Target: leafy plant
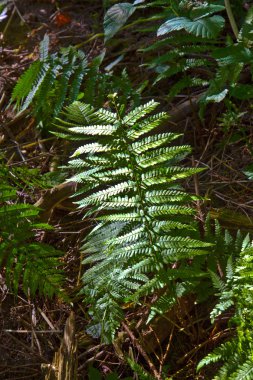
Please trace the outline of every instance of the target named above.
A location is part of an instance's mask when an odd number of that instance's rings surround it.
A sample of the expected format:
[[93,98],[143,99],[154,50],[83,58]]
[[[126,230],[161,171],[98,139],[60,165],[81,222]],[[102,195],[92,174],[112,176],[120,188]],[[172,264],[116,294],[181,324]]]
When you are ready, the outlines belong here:
[[22,279],[22,288],[25,293],[34,296],[37,291],[46,296],[52,296],[59,293],[63,283],[64,277],[61,267],[60,257],[62,256],[62,252],[58,251],[52,246],[42,243],[36,241],[36,234],[51,227],[46,224],[42,224],[38,222],[38,209],[29,204],[21,203],[18,200],[17,192],[11,184],[9,177],[8,168],[1,164],[0,167],[0,226],[0,268],[4,269],[6,281],[7,285],[17,294],[19,285]]
[[[253,97],[251,85],[241,83],[240,75],[245,68],[253,63],[253,57],[250,48],[252,44],[251,22],[252,24],[253,6],[245,13],[242,1],[236,3],[232,9],[229,1],[214,3],[208,1],[204,2],[190,1],[161,1],[157,0],[150,3],[138,2],[131,4],[131,14],[138,9],[154,8],[154,16],[145,18],[139,16],[133,24],[138,25],[144,22],[149,23],[155,20],[164,19],[163,23],[157,29],[158,41],[140,50],[150,56],[149,61],[144,65],[157,73],[156,83],[162,80],[176,79],[175,83],[171,86],[167,96],[171,98],[189,87],[203,87],[202,105],[212,102],[220,102],[227,98],[244,99]],[[127,20],[125,13],[119,11],[129,3],[119,3],[110,8],[105,15],[105,31],[106,41],[113,36],[118,29],[124,25]],[[219,14],[226,12],[233,34],[226,37],[222,34],[226,19]],[[240,28],[238,28],[233,14],[239,14],[242,19]],[[236,41],[232,41],[235,35]]]
[[31,105],[35,116],[40,127],[45,127],[50,124],[50,121],[57,116],[66,102],[71,103],[77,99],[80,87],[87,69],[87,60],[83,52],[72,47],[66,48],[62,48],[60,53],[49,54],[49,38],[46,34],[40,45],[40,59],[32,63],[28,70],[20,77],[12,93],[12,101],[15,101],[17,106],[20,111],[24,111]]
[[79,96],[82,101],[91,105],[97,108],[104,106],[108,99],[109,93],[117,92],[120,102],[126,105],[130,103],[135,106],[140,105],[141,94],[145,87],[146,82],[142,83],[138,86],[134,88],[132,84],[126,69],[123,69],[119,75],[114,74],[113,70],[107,67],[103,70],[101,67],[104,57],[104,52],[102,54],[96,57],[90,62],[85,80],[83,86],[82,91]]
[[125,3],[121,3],[113,5],[110,9],[106,12],[104,21],[105,37],[105,41],[106,41],[113,37],[121,27],[125,24],[129,17],[134,13],[135,9],[136,9],[134,5],[126,2]]
[[75,49],[74,47],[62,48],[59,53],[49,54],[49,39],[46,34],[40,45],[40,59],[33,62],[30,66],[19,79],[12,93],[11,99],[16,105],[20,112],[24,111],[31,106],[33,114],[37,121],[38,126],[48,129],[62,110],[65,105],[71,104],[75,100],[80,99],[97,107],[101,107],[107,100],[108,94],[113,91],[117,91],[122,102],[127,103],[132,101],[135,105],[139,105],[141,92],[145,83],[134,90],[126,70],[123,70],[120,75],[114,75],[112,70],[102,71],[100,67],[103,61],[104,53],[94,58],[89,64],[84,53],[80,50]]
[[213,378],[214,380],[227,379],[235,380],[244,379],[253,379],[253,364],[252,357],[253,353],[252,346],[253,339],[252,328],[252,324],[253,310],[252,305],[253,297],[252,292],[253,256],[252,245],[248,236],[244,240],[240,257],[233,263],[231,259],[228,261],[225,280],[221,279],[216,273],[211,272],[211,276],[215,287],[219,292],[219,301],[215,308],[211,314],[213,320],[226,310],[233,305],[235,308],[235,313],[230,320],[230,326],[235,328],[236,336],[224,343],[200,361],[197,370],[199,370],[204,366],[213,363],[224,363]]
[[210,245],[190,236],[194,229],[193,222],[194,209],[187,204],[198,197],[187,195],[176,182],[202,170],[177,165],[191,150],[189,146],[168,146],[180,135],[173,133],[156,133],[155,130],[168,116],[164,113],[148,116],[159,104],[153,101],[133,109],[126,114],[125,106],[117,103],[116,95],[111,95],[111,102],[114,112],[107,109],[94,110],[90,105],[75,102],[65,110],[65,118],[69,121],[62,121],[59,126],[68,134],[80,140],[90,140],[75,151],[69,164],[70,168],[79,172],[69,179],[80,184],[79,194],[82,198],[77,204],[86,211],[85,216],[95,216],[96,223],[82,249],[86,256],[83,262],[86,266],[92,264],[91,268],[86,270],[83,279],[84,285],[82,292],[85,296],[85,301],[90,304],[89,310],[93,321],[89,331],[96,335],[100,333],[106,341],[111,341],[119,324],[123,317],[122,305],[130,299],[137,301],[142,295],[152,293],[159,289],[171,288],[171,272],[170,265],[176,261],[183,260],[206,254]]

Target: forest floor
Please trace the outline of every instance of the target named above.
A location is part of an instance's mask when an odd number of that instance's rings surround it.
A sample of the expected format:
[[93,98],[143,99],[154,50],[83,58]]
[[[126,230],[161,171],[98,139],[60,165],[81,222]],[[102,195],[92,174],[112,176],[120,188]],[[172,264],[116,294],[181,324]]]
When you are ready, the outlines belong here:
[[[99,1],[89,2],[76,1],[64,2],[59,11],[53,1],[20,1],[16,2],[17,9],[6,23],[0,24],[0,154],[5,151],[9,167],[16,168],[25,163],[28,168],[37,169],[43,174],[49,172],[54,164],[54,158],[63,152],[61,143],[54,139],[43,142],[36,129],[34,119],[24,114],[18,117],[13,107],[7,108],[13,87],[21,74],[38,56],[39,44],[45,34],[49,34],[51,51],[55,51],[64,46],[77,45],[84,49],[89,60],[100,53],[104,43],[100,37],[89,40],[91,36],[102,31],[103,8]],[[185,133],[182,142],[193,145],[194,156],[189,158],[191,164],[207,168],[202,173],[187,183],[188,190],[206,197],[206,202],[197,209],[200,220],[204,211],[209,210],[220,218],[223,225],[253,229],[253,213],[252,188],[242,171],[252,162],[253,128],[250,119],[244,118],[240,129],[225,131],[217,121],[222,111],[219,105],[215,104],[209,108],[205,123],[201,124],[197,114],[196,103],[199,92],[182,95],[175,99],[172,104],[161,103],[161,108],[171,114],[170,129]],[[75,313],[76,336],[78,345],[78,375],[81,380],[87,378],[87,366],[93,362],[105,374],[115,369],[127,375],[126,369],[119,355],[115,355],[115,347],[102,345],[85,333],[85,327],[88,316],[79,297],[75,295],[75,303],[71,306],[58,299],[47,301],[40,297],[33,300],[21,294],[15,296],[9,291],[0,274],[0,379],[45,379],[40,365],[48,366],[52,363],[53,355],[60,347],[66,322],[72,308]],[[224,320],[214,328],[206,318],[207,313],[202,306],[189,311],[189,315],[178,323],[188,327],[186,333],[178,333],[172,343],[177,357],[173,370],[175,374],[181,368],[183,373],[177,375],[177,379],[194,379],[192,373],[198,358],[203,356],[203,349],[206,353],[218,342],[227,337]],[[70,212],[62,207],[53,210],[49,221],[55,228],[53,232],[47,232],[45,236],[37,238],[49,243],[66,252],[64,262],[67,278],[69,296],[77,294],[81,270],[78,249],[88,227],[77,210]],[[36,203],[46,190],[29,187],[18,178],[20,190],[20,198],[30,203]],[[142,61],[141,55],[131,56],[131,49],[126,46],[126,55],[123,63],[136,80],[140,74],[137,70],[137,63]],[[155,99],[160,99],[167,84],[153,91]],[[222,215],[222,211],[217,211],[217,207],[231,210],[230,215]],[[112,55],[117,53],[117,46],[110,47]],[[207,371],[205,377],[198,376],[199,380],[208,378]],[[194,321],[203,320],[195,326]],[[150,98],[148,91],[144,95]],[[211,305],[204,305],[211,310]]]

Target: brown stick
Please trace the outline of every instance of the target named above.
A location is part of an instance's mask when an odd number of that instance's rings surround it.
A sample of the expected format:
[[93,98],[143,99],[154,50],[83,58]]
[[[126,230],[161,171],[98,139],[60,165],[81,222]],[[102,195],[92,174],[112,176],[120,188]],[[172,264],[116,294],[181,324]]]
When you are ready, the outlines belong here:
[[51,189],[47,190],[43,195],[35,204],[35,206],[41,208],[42,210],[41,214],[40,215],[40,219],[43,221],[47,221],[50,217],[51,213],[53,209],[54,208],[64,200],[68,198],[75,193],[75,192],[77,188],[77,183],[75,182],[65,182],[61,184],[56,186]]
[[129,328],[127,324],[123,322],[122,321],[122,325],[124,329],[128,335],[132,342],[146,361],[150,368],[154,376],[157,380],[161,380],[161,377],[159,373],[143,348],[140,344],[137,339]]

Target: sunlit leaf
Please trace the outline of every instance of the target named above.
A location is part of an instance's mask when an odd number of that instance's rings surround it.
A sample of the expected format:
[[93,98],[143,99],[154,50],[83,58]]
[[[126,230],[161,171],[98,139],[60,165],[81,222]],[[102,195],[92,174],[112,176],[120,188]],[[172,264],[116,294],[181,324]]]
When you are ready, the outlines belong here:
[[214,38],[217,36],[224,26],[225,21],[223,17],[215,15],[211,17],[198,19],[196,20],[192,20],[186,17],[178,17],[171,19],[167,20],[164,24],[162,24],[158,30],[157,35],[159,36],[170,33],[175,31],[184,30],[198,37],[207,38]]
[[104,25],[105,41],[107,41],[114,36],[119,29],[123,26],[136,9],[134,5],[129,3],[120,3],[113,6],[106,12],[104,20]]

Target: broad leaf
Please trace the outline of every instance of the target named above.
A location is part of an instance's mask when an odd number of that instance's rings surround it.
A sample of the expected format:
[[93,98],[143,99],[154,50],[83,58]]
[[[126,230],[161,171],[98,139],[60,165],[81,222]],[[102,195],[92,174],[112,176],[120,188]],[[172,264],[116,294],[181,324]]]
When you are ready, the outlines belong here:
[[208,16],[209,16],[214,13],[222,11],[226,8],[225,7],[221,5],[208,4],[204,3],[202,6],[198,6],[193,8],[190,13],[191,18],[193,19],[202,18]]
[[119,29],[125,24],[128,18],[132,15],[135,10],[135,6],[129,3],[120,3],[113,6],[106,12],[104,20],[104,27],[105,41],[107,41],[114,36]]
[[183,29],[188,32],[198,37],[207,38],[214,38],[217,36],[224,26],[225,21],[223,17],[219,16],[213,16],[209,18],[203,18],[195,20],[192,20],[186,17],[178,17],[168,20],[163,24],[159,27],[157,34],[159,36],[176,31],[182,30]]

